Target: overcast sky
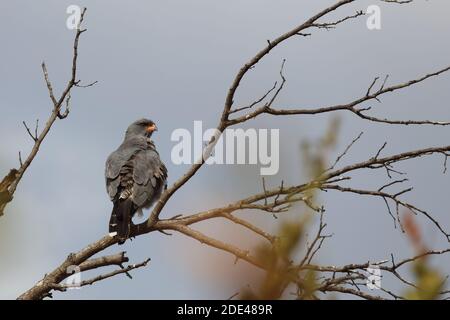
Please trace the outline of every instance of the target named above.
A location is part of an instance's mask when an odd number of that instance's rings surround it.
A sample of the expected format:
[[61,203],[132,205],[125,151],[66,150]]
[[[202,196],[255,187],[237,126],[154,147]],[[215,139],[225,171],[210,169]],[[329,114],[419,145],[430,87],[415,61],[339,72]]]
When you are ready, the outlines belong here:
[[[100,81],[95,87],[73,90],[72,110],[68,118],[55,124],[0,222],[0,298],[12,299],[34,284],[63,260],[69,252],[77,251],[106,233],[112,205],[105,191],[103,171],[106,158],[121,142],[125,129],[132,121],[144,117],[152,118],[160,129],[153,138],[169,171],[169,184],[173,183],[189,166],[172,164],[170,135],[177,127],[193,131],[193,120],[202,120],[205,128],[214,127],[218,121],[227,89],[240,66],[273,38],[297,25],[334,1],[324,0],[132,1],[0,1],[0,35],[2,42],[0,53],[0,134],[2,141],[0,152],[0,175],[18,165],[18,152],[28,153],[33,143],[22,126],[23,119],[32,124],[38,117],[43,123],[52,110],[39,64],[45,59],[56,92],[60,92],[70,75],[73,31],[66,29],[66,9],[71,3],[88,7],[85,26],[89,29],[80,39],[78,76],[83,82]],[[277,79],[281,60],[286,57],[285,74],[288,81],[277,105],[285,107],[318,106],[344,102],[363,94],[374,77],[389,74],[391,84],[412,79],[450,64],[450,2],[437,1],[416,1],[411,5],[382,5],[382,29],[369,31],[364,18],[348,22],[331,31],[314,31],[312,36],[294,38],[286,42],[260,63],[242,85],[236,104],[243,104],[257,97]],[[252,270],[244,261],[234,265],[234,258],[183,236],[152,233],[107,252],[126,250],[132,262],[139,262],[150,256],[152,260],[148,267],[133,272],[133,280],[121,276],[78,290],[54,294],[54,299],[93,298],[227,298],[251,281],[246,271]],[[395,228],[382,200],[331,193],[320,196],[327,210],[328,232],[336,234],[322,249],[318,263],[331,264],[385,260],[393,252],[398,259],[414,254],[406,238]],[[261,191],[259,166],[206,166],[171,200],[162,213],[163,217],[216,207]],[[429,146],[448,145],[449,127],[402,127],[370,123],[341,112],[342,125],[335,156],[361,131],[366,132],[342,164],[371,158],[386,140],[385,155]],[[291,118],[263,116],[243,126],[280,129],[281,153],[280,172],[266,181],[272,188],[280,183],[298,184],[304,182],[299,143],[323,136],[329,123],[330,115]],[[450,120],[450,74],[444,75],[382,99],[382,104],[373,105],[373,115],[397,119],[419,119]],[[443,175],[443,156],[432,156],[403,163],[397,168],[407,173],[414,190],[403,197],[432,214],[450,230],[449,173]],[[198,226],[205,233],[247,248],[253,248],[258,241],[223,220]],[[448,245],[434,227],[424,219],[418,218],[429,247],[443,248]],[[352,185],[378,187],[386,182],[387,176],[382,171],[357,175]],[[378,2],[362,0],[330,16],[337,19]],[[274,232],[278,222],[260,215],[243,213],[251,220]],[[448,274],[450,258],[442,258],[435,263]],[[399,289],[390,279],[385,280],[392,288]]]

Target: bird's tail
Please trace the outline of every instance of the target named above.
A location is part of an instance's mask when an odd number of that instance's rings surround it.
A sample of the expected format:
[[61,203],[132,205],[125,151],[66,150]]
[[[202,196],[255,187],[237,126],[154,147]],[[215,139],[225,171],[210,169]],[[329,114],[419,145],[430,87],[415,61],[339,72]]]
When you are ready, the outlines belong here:
[[119,200],[115,201],[110,220],[109,225],[109,233],[116,233],[119,240],[119,244],[123,244],[129,236],[131,227],[131,220],[134,212],[134,207],[133,202],[129,199]]

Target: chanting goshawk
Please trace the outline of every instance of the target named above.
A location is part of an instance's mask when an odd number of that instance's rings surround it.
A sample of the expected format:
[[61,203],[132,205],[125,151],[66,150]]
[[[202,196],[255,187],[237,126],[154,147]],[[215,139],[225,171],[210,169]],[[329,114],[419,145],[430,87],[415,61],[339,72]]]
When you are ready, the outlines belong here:
[[151,207],[159,198],[162,192],[166,187],[167,169],[160,159],[159,155],[151,138],[152,133],[158,129],[152,120],[142,119],[131,124],[126,131],[124,140],[117,150],[112,153],[107,159],[105,173],[107,191],[114,205],[109,224],[109,231],[112,235],[117,234],[120,245],[129,237],[133,215],[137,212],[141,212],[142,209]]

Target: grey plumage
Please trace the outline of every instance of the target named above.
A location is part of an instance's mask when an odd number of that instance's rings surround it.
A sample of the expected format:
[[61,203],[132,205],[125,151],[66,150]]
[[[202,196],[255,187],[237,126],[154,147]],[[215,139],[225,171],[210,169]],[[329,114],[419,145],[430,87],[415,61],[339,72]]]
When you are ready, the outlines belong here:
[[109,231],[116,232],[119,239],[119,243],[123,243],[129,236],[131,225],[131,220],[134,214],[142,209],[151,207],[159,198],[166,185],[167,175],[167,169],[161,160],[153,142],[150,138],[153,132],[156,131],[156,125],[150,120],[142,119],[135,122],[129,126],[126,132],[124,142],[107,158],[105,172],[107,192],[114,206],[111,216]]

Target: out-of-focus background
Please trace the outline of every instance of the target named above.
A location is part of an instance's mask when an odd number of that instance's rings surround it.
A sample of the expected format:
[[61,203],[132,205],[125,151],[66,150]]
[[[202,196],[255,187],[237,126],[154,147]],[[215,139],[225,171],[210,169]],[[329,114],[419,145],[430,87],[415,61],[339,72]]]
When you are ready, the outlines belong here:
[[[18,167],[18,151],[27,154],[33,144],[22,125],[23,119],[32,124],[38,118],[43,122],[52,110],[39,64],[45,59],[56,92],[60,92],[70,75],[73,31],[66,29],[66,8],[72,4],[88,7],[85,26],[89,29],[80,39],[78,73],[83,82],[100,81],[95,87],[73,90],[72,110],[68,118],[55,124],[0,222],[0,298],[13,299],[55,267],[71,252],[76,251],[105,234],[112,205],[105,192],[103,171],[106,157],[119,145],[128,124],[141,117],[149,117],[158,124],[159,130],[153,138],[169,171],[169,184],[181,176],[188,166],[177,166],[170,162],[171,134],[175,128],[193,129],[193,120],[202,120],[205,128],[217,125],[227,88],[239,67],[271,39],[295,26],[334,1],[317,0],[177,1],[1,1],[0,100],[0,172],[3,177],[11,167]],[[360,1],[333,14],[336,19],[378,3],[382,10],[382,30],[369,31],[366,26],[366,18],[350,21],[331,31],[314,31],[312,37],[291,39],[275,50],[253,70],[240,89],[238,105],[251,101],[270,87],[277,78],[281,60],[286,57],[285,75],[289,79],[277,105],[286,107],[319,106],[345,102],[363,94],[374,77],[390,74],[389,83],[403,82],[450,64],[450,3],[446,1],[417,1],[409,5],[390,5],[372,1]],[[234,257],[177,234],[170,236],[154,232],[107,252],[126,250],[133,263],[151,257],[150,266],[133,272],[134,280],[121,276],[78,290],[53,294],[56,299],[132,298],[136,299],[161,298],[227,298],[261,276],[244,262],[234,263]],[[335,236],[324,245],[317,262],[334,265],[388,259],[393,252],[398,259],[415,254],[406,237],[394,226],[382,200],[330,193],[320,196],[327,210],[328,231]],[[173,199],[161,214],[166,217],[219,206],[262,190],[258,166],[205,166]],[[371,158],[384,141],[388,141],[384,155],[430,146],[448,145],[450,129],[443,127],[404,127],[371,123],[341,112],[342,126],[334,155],[338,155],[361,130],[366,133],[341,164]],[[331,115],[279,117],[261,116],[242,127],[280,128],[281,148],[280,173],[265,180],[268,186],[276,187],[283,180],[288,184],[300,183],[305,180],[300,145],[304,139],[316,139],[325,133]],[[395,119],[417,119],[450,120],[450,75],[445,75],[383,98],[382,104],[373,105],[373,115]],[[414,190],[403,197],[433,214],[445,227],[450,228],[449,175],[443,173],[443,156],[432,156],[402,163],[397,167],[407,173]],[[259,241],[235,225],[219,220],[195,226],[206,233],[251,250]],[[438,249],[449,245],[432,224],[418,217],[427,245]],[[376,187],[387,182],[385,172],[371,172],[355,176],[354,185]],[[268,214],[246,212],[244,216],[270,231],[276,231],[279,223]],[[449,271],[450,258],[433,261],[444,273]],[[398,282],[386,277],[386,285],[402,291]]]

